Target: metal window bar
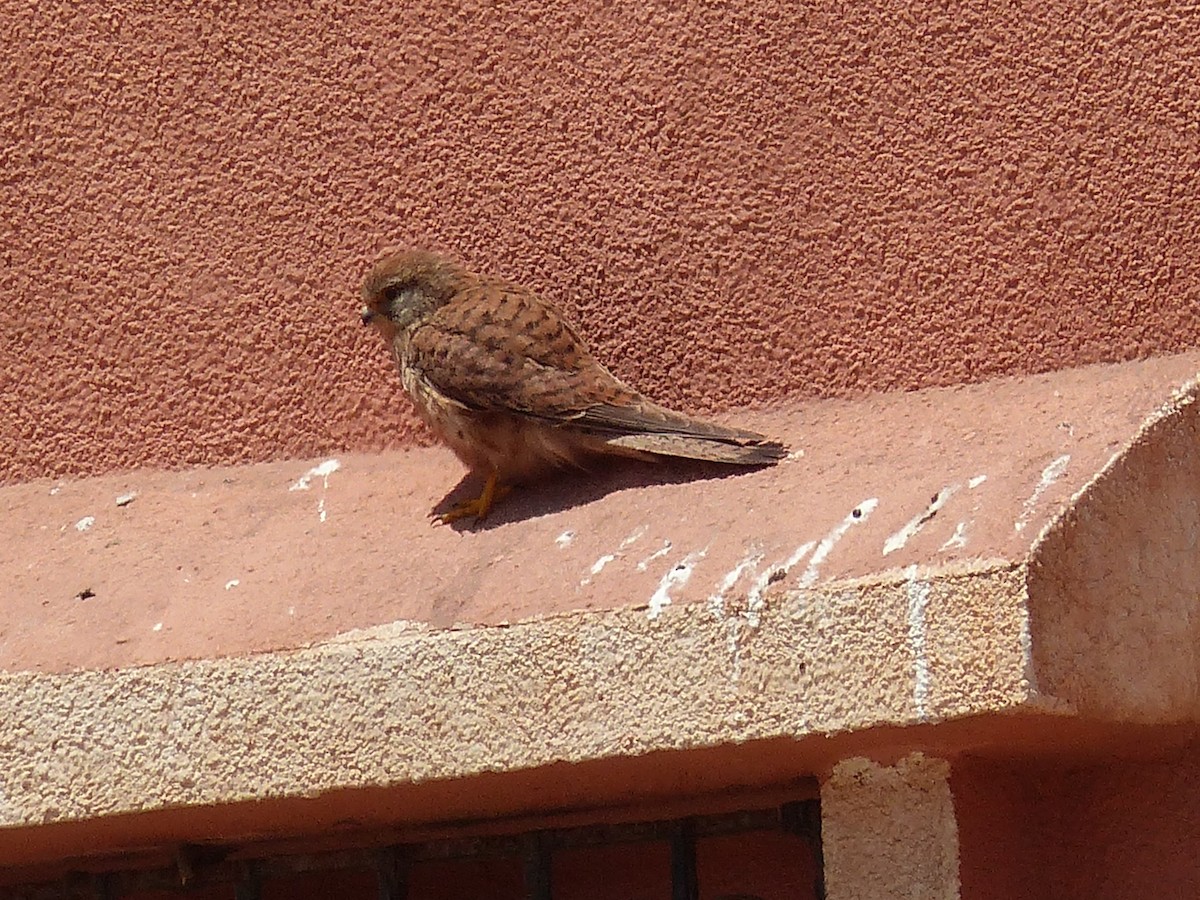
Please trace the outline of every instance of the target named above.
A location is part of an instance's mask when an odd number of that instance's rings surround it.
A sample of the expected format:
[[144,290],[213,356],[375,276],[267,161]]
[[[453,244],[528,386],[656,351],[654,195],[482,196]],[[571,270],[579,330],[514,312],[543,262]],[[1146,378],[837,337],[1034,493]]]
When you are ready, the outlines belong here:
[[826,890],[824,878],[824,861],[821,831],[821,817],[819,803],[815,800],[803,802],[792,802],[783,804],[780,808],[781,824],[784,830],[805,839],[812,853],[816,872],[815,876],[814,893],[817,900],[826,900]]
[[261,893],[261,885],[262,877],[259,865],[256,861],[242,864],[241,877],[235,882],[235,900],[259,900]]
[[527,899],[552,900],[551,872],[553,852],[564,849],[638,842],[664,841],[670,845],[672,900],[699,900],[695,842],[700,838],[756,831],[783,830],[806,839],[817,869],[816,896],[824,898],[819,800],[804,799],[769,808],[668,820],[553,828],[524,834],[445,838],[395,846],[231,859],[235,852],[243,857],[253,853],[253,847],[180,846],[173,866],[153,869],[115,869],[92,874],[70,873],[59,881],[0,888],[0,900],[81,900],[89,897],[116,900],[130,893],[156,891],[185,893],[195,887],[233,883],[235,900],[258,900],[264,881],[306,873],[337,871],[375,872],[380,900],[407,900],[409,869],[421,861],[508,857],[523,860]]
[[526,837],[526,849],[524,854],[526,894],[529,900],[552,900],[551,879],[551,855],[548,842],[542,833],[536,833]]
[[408,857],[403,847],[390,847],[377,851],[374,856],[380,900],[406,900],[407,894]]
[[699,900],[699,889],[696,860],[695,832],[690,820],[685,820],[676,824],[671,835],[671,864],[672,900]]

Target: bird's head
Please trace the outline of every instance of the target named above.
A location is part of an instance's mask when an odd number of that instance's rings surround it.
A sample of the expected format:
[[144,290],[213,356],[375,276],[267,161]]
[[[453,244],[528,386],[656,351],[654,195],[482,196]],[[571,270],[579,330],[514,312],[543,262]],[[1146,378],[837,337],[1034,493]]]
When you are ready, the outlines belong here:
[[364,304],[360,316],[364,325],[374,325],[388,340],[416,324],[449,301],[467,275],[467,271],[456,262],[428,251],[408,250],[387,256],[378,261],[364,282],[363,289]]

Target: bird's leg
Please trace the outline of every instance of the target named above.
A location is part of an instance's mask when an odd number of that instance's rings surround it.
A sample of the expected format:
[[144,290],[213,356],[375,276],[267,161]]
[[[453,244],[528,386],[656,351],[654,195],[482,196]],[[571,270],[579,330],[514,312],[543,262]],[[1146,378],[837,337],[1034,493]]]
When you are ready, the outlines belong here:
[[511,486],[498,484],[498,475],[494,470],[489,476],[479,497],[459,504],[449,511],[437,517],[438,521],[442,524],[447,524],[468,517],[473,517],[478,521],[482,521],[491,510],[495,502],[501,499],[511,492]]

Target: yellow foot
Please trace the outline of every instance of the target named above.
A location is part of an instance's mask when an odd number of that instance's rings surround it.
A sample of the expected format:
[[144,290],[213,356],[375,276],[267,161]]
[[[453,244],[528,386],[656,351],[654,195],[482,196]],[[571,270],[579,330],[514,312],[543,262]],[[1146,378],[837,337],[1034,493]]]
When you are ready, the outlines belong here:
[[440,524],[448,524],[469,517],[474,517],[476,521],[482,521],[488,514],[496,502],[511,493],[511,487],[497,484],[497,476],[494,472],[487,480],[480,496],[472,500],[458,504],[448,512],[435,517]]

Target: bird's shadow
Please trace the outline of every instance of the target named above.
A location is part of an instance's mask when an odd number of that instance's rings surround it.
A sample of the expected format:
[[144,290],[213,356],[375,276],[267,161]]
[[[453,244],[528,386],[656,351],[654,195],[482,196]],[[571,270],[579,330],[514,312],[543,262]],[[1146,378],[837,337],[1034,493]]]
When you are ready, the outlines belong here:
[[[498,501],[484,520],[478,520],[470,516],[449,523],[449,527],[458,532],[484,531],[504,525],[588,504],[614,492],[660,484],[680,484],[695,481],[729,478],[759,470],[767,466],[734,466],[678,458],[661,462],[644,462],[636,460],[613,459],[586,471],[564,470],[550,475],[535,483],[515,486],[509,495]],[[434,519],[449,512],[461,503],[478,497],[485,481],[482,475],[470,472],[430,511]]]

